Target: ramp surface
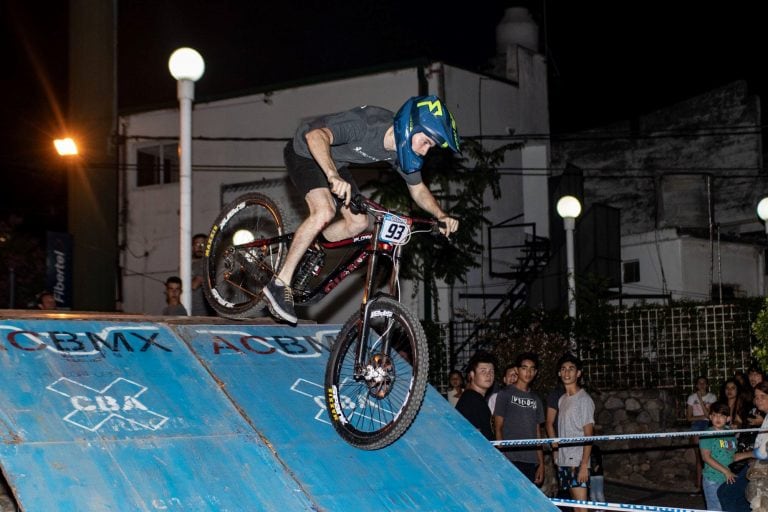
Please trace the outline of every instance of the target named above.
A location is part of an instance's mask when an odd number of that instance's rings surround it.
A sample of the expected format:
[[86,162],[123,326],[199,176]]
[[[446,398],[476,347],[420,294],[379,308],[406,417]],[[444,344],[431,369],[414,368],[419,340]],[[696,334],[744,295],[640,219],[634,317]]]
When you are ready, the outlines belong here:
[[21,508],[26,511],[207,511],[316,510],[341,511],[359,509],[392,510],[557,510],[554,506],[433,389],[429,389],[423,408],[408,433],[390,447],[372,452],[354,449],[338,437],[325,416],[322,385],[328,348],[340,326],[199,325],[152,322],[29,318],[3,320],[0,329],[0,464]]

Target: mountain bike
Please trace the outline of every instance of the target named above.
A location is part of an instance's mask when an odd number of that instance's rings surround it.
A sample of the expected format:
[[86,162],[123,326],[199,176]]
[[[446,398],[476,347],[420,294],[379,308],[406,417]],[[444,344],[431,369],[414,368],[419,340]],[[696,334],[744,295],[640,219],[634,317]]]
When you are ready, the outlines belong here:
[[[367,271],[360,310],[347,320],[336,339],[330,354],[325,373],[325,398],[331,424],[345,441],[358,448],[373,450],[385,447],[397,440],[409,428],[419,411],[426,391],[429,353],[425,334],[419,320],[399,302],[399,273],[401,250],[414,234],[426,232],[439,233],[440,221],[413,217],[390,210],[358,194],[351,202],[352,211],[367,213],[373,220],[373,230],[344,240],[330,242],[319,236],[301,260],[292,284],[295,305],[306,305],[319,301],[347,277],[366,264]],[[222,316],[233,319],[245,319],[261,315],[266,307],[261,290],[281,268],[294,233],[285,233],[282,215],[276,203],[263,194],[251,193],[238,198],[224,208],[212,226],[205,249],[204,293],[211,306]],[[378,291],[379,274],[388,268],[389,276],[386,292]],[[327,265],[327,256],[339,251],[344,253],[335,264]]]

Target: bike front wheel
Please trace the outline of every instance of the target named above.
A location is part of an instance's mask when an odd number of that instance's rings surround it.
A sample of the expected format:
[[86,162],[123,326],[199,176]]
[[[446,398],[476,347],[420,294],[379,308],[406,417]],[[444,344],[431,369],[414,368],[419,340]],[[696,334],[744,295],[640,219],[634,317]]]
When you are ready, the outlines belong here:
[[[282,216],[276,204],[264,194],[252,193],[240,197],[225,207],[214,222],[206,244],[203,287],[206,299],[217,313],[227,318],[236,319],[252,318],[261,314],[264,308],[262,289],[282,266],[287,251],[285,242],[280,237],[285,233]],[[252,243],[259,240],[272,241],[261,245]]]
[[388,297],[375,298],[368,309],[368,334],[362,338],[362,364],[357,363],[356,352],[363,322],[359,313],[348,320],[337,337],[328,362],[325,377],[325,399],[331,423],[342,438],[353,446],[368,450],[375,450],[388,446],[401,437],[412,424],[422,404],[426,390],[428,369],[428,347],[425,334],[418,320],[396,300]]

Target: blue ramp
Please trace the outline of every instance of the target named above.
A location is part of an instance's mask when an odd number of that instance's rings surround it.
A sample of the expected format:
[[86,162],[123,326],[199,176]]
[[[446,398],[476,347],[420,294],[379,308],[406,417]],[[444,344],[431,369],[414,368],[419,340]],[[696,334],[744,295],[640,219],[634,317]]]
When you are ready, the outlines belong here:
[[421,413],[404,437],[386,449],[370,452],[352,448],[338,437],[325,416],[322,384],[328,348],[340,326],[301,325],[295,328],[272,325],[231,324],[201,325],[119,321],[26,320],[0,321],[0,437],[0,465],[24,511],[145,510],[213,511],[310,510],[346,511],[362,508],[380,510],[556,510],[549,500],[478,434],[437,392],[430,388]]

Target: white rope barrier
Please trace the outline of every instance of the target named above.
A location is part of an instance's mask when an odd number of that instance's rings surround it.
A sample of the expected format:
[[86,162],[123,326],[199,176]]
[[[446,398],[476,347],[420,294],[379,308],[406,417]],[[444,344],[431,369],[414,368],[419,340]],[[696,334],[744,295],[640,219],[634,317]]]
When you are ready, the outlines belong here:
[[555,506],[560,505],[570,507],[577,507],[591,509],[617,511],[632,511],[667,512],[707,512],[704,510],[650,505],[613,503],[551,498],[550,500]]
[[666,438],[691,437],[724,436],[747,432],[768,432],[760,428],[754,428],[751,429],[717,430],[695,431],[665,432],[657,433],[622,434],[576,437],[544,438],[523,439],[515,440],[503,440],[491,441],[491,445],[499,447],[532,446],[547,444],[582,444],[599,441],[613,441]]

